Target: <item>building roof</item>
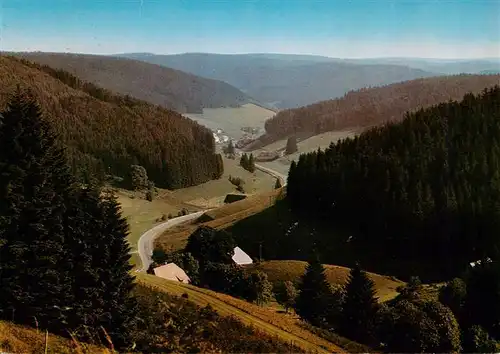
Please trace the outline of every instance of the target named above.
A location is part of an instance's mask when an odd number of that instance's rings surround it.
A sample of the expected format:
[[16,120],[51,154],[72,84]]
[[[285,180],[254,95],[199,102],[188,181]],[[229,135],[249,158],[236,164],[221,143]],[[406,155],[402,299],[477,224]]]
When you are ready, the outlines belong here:
[[253,262],[250,256],[243,251],[243,250],[238,247],[235,247],[234,250],[234,254],[232,258],[235,263],[239,265],[243,265],[252,264]]
[[184,283],[190,283],[190,279],[187,275],[182,268],[181,268],[174,263],[167,263],[167,264],[154,268],[154,274],[159,277],[170,280],[177,281]]

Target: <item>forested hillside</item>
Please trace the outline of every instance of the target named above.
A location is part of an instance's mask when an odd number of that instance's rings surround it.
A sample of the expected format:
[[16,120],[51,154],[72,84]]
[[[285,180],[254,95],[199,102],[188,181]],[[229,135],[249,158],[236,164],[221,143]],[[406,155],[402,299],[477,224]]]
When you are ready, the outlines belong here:
[[[421,269],[431,264],[434,275],[443,279],[459,274],[471,262],[487,256],[494,257],[499,248],[498,229],[500,225],[500,87],[496,86],[476,96],[467,93],[462,101],[445,103],[407,115],[404,121],[372,129],[355,138],[342,141],[325,150],[301,155],[298,164],[292,163],[288,179],[287,197],[295,211],[314,219],[322,219],[332,226],[348,229],[353,237],[350,241],[373,254],[378,261],[398,264],[398,272],[423,275]],[[325,238],[322,248],[329,243]]]
[[212,133],[207,129],[175,112],[126,96],[121,96],[81,80],[69,73],[8,56],[0,56],[0,108],[4,107],[17,85],[31,90],[45,113],[45,117],[51,124],[66,146],[71,164],[75,174],[84,179],[91,175],[102,180],[108,173],[129,180],[130,166],[134,164],[144,166],[150,178],[158,187],[177,188],[199,184],[221,176],[223,169],[221,155],[216,155]]
[[390,121],[397,121],[402,119],[405,112],[427,107],[451,100],[458,100],[468,92],[478,93],[483,89],[500,83],[500,75],[459,75],[455,76],[436,77],[412,80],[380,87],[368,88],[350,92],[343,97],[338,99],[325,101],[296,109],[282,111],[266,122],[267,141],[273,141],[297,133],[304,133],[317,134],[328,131],[347,129],[362,129]]
[[25,53],[11,53],[23,58],[58,69],[64,70],[80,78],[117,93],[124,94],[183,113],[203,113],[203,108],[216,108],[230,106],[234,107],[255,101],[238,89],[225,82],[201,77],[174,69],[131,59],[82,54],[30,52]]

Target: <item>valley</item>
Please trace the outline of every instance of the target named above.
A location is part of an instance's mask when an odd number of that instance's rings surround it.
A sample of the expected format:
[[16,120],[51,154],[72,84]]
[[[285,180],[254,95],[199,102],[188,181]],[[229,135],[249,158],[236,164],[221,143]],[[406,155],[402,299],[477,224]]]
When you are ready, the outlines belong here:
[[[288,7],[277,17],[270,3],[265,6],[270,18],[252,22],[253,34],[228,26],[229,20],[243,23],[256,14],[247,8],[230,19],[222,17],[223,2],[211,11],[185,8],[170,12],[161,4],[141,2],[139,14],[117,3],[109,29],[91,37],[103,50],[67,50],[41,39],[29,46],[18,40],[0,53],[0,352],[55,353],[349,353],[500,352],[500,243],[497,233],[500,223],[500,60],[496,58],[424,59],[409,57],[354,55],[357,50],[376,51],[373,38],[364,45],[353,38],[349,45],[304,43],[296,37],[314,29],[319,33],[342,33],[354,18],[372,28],[376,10],[339,23],[340,9],[318,10],[327,3],[311,5],[318,23],[328,18],[322,29],[306,22],[310,9],[293,18]],[[84,48],[80,34],[94,31],[92,21],[77,30],[80,19],[102,21],[98,6],[74,3],[74,13],[51,21],[60,38],[72,32],[72,41]],[[264,48],[248,42],[261,31],[261,42],[272,41],[279,52],[238,53],[237,47]],[[294,23],[288,30],[291,41],[273,37],[272,24]],[[145,23],[160,13],[164,24],[144,35]],[[125,13],[135,13],[135,25],[115,31]],[[215,41],[232,43],[221,53],[202,52]],[[222,26],[241,43],[216,35],[213,19]],[[337,57],[326,53],[333,50],[353,55]],[[307,54],[286,54],[286,46]],[[202,51],[175,52],[184,46]],[[74,33],[61,23],[75,23]],[[189,21],[175,22],[192,11]],[[42,16],[54,16],[49,5]],[[52,50],[31,50],[40,44]],[[158,48],[158,55],[140,50]],[[401,27],[411,20],[401,15]],[[13,14],[14,5],[2,8]],[[11,20],[3,33],[10,34]]]

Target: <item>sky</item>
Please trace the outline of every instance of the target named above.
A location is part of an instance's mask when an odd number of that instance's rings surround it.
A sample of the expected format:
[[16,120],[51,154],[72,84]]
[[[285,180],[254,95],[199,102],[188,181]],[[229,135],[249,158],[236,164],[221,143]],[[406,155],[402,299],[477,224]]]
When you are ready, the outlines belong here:
[[0,51],[41,51],[110,54],[130,52],[148,52],[158,54],[172,54],[188,52],[237,53],[268,53],[311,54],[342,58],[405,57],[436,58],[500,58],[500,0],[257,0],[0,0]]

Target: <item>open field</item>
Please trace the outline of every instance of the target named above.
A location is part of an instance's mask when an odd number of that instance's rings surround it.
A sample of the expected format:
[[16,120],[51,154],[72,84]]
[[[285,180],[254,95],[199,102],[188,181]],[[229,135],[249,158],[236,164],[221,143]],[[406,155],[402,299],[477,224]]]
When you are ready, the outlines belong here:
[[236,192],[236,187],[228,180],[229,176],[238,177],[242,178],[245,182],[243,188],[247,194],[252,194],[272,191],[275,184],[275,178],[264,172],[257,170],[253,173],[248,172],[239,165],[239,159],[230,159],[223,157],[224,169],[224,174],[220,179],[209,181],[200,185],[171,191],[170,195],[176,199],[188,204],[202,208],[213,208],[223,205],[223,200],[227,194]]
[[243,219],[260,212],[274,204],[276,198],[280,195],[282,190],[280,189],[269,192],[250,196],[246,199],[235,202],[210,211],[206,213],[201,217],[203,222],[196,221],[190,224],[181,225],[167,230],[155,240],[155,247],[159,247],[166,250],[171,249],[177,250],[184,247],[190,234],[200,226],[204,225],[220,229],[226,228]]
[[232,138],[237,140],[245,134],[241,130],[242,127],[252,127],[264,129],[264,124],[266,120],[273,116],[276,113],[272,111],[254,104],[245,104],[237,108],[203,108],[203,114],[184,114],[188,117],[207,127],[212,130],[223,129],[226,134]]
[[137,274],[138,281],[175,295],[187,294],[189,300],[201,306],[205,306],[209,303],[221,316],[234,316],[242,322],[268,334],[293,343],[308,352],[330,353],[332,352],[339,353],[346,352],[334,344],[327,341],[317,336],[300,326],[300,322],[298,318],[290,314],[279,313],[275,309],[258,306],[232,297],[227,295],[200,288],[163,279],[152,275],[142,274]]
[[[265,272],[271,282],[288,280],[297,282],[304,273],[307,263],[302,261],[288,260],[273,260],[261,262],[247,267],[251,270],[259,270]],[[406,284],[395,278],[372,273],[367,273],[374,282],[378,297],[380,302],[387,301],[395,297],[399,294],[396,290],[399,286]],[[332,284],[338,284],[342,285],[346,283],[348,279],[350,269],[345,267],[330,265],[325,265],[327,279]]]
[[[76,353],[83,354],[112,353],[106,348],[74,341],[51,334],[49,334],[46,341],[45,332],[35,329],[14,324],[10,322],[0,321],[0,353],[52,353],[57,354]],[[47,351],[44,350],[47,346]]]
[[[336,142],[339,140],[356,135],[356,133],[352,131],[332,131],[313,136],[297,143],[298,150],[296,153],[278,158],[279,159],[269,162],[259,162],[260,165],[274,170],[283,174],[287,175],[292,160],[297,161],[301,153],[305,153],[313,151],[319,148],[323,149],[328,147],[332,142]],[[256,155],[263,151],[274,151],[284,149],[286,146],[287,139],[283,139],[253,151],[252,152]]]

